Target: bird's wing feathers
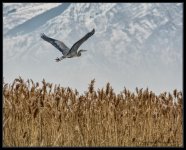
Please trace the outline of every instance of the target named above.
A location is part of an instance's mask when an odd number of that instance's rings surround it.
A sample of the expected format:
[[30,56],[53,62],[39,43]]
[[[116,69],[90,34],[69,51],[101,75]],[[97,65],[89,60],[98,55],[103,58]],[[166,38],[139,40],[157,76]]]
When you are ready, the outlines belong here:
[[72,50],[77,51],[79,47],[80,47],[83,42],[84,42],[95,33],[95,29],[92,30],[92,31],[88,33],[82,38],[74,44],[69,52],[70,54],[70,51],[74,51]]
[[50,43],[60,51],[61,51],[63,55],[66,55],[69,51],[70,49],[61,41],[54,39],[51,38],[47,36],[43,33],[42,32],[41,37],[42,39]]

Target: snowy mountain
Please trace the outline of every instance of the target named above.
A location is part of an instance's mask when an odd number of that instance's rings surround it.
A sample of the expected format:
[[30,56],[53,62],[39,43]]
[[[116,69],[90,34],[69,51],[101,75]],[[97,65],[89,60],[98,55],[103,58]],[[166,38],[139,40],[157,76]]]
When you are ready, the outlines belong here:
[[[64,86],[69,86],[84,91],[91,79],[96,78],[96,86],[100,88],[104,86],[106,82],[110,82],[113,87],[116,91],[122,91],[124,86],[133,90],[137,87],[148,87],[152,90],[159,92],[166,90],[172,91],[175,88],[182,90],[182,43],[183,25],[182,21],[183,17],[183,4],[179,3],[55,3],[3,3],[3,69],[5,80],[11,81],[19,75],[23,76],[25,79],[30,78],[40,81],[44,78],[49,81],[60,84]],[[41,32],[51,37],[62,40],[66,45],[70,47],[78,40],[94,28],[96,30],[95,35],[85,42],[80,48],[89,50],[82,57],[64,60],[57,64],[54,59],[61,56],[61,53],[51,45],[40,38]]]

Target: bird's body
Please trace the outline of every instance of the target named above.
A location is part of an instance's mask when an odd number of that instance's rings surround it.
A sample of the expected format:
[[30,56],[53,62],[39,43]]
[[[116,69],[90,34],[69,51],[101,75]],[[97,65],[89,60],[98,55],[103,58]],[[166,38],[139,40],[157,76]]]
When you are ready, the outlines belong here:
[[85,52],[87,50],[79,50],[78,52],[78,49],[81,45],[84,42],[95,33],[95,29],[92,30],[92,31],[88,33],[82,38],[73,45],[70,49],[61,41],[51,38],[47,36],[43,33],[42,35],[41,33],[41,38],[46,41],[50,43],[55,47],[61,52],[62,52],[63,56],[59,58],[56,58],[57,63],[59,61],[60,61],[65,58],[79,57],[81,56],[81,52]]

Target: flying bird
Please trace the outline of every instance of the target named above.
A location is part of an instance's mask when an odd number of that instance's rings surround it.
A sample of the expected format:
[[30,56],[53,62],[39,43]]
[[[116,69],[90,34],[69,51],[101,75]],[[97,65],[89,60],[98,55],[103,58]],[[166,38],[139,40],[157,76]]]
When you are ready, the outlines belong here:
[[95,29],[92,30],[92,31],[88,33],[82,38],[78,41],[70,48],[69,48],[61,41],[51,38],[47,36],[43,33],[41,34],[41,38],[46,41],[50,43],[60,51],[60,52],[64,55],[59,58],[58,57],[55,59],[57,63],[58,62],[65,58],[79,57],[81,56],[81,52],[84,52],[88,50],[82,50],[82,49],[78,51],[78,48],[90,37],[95,33]]

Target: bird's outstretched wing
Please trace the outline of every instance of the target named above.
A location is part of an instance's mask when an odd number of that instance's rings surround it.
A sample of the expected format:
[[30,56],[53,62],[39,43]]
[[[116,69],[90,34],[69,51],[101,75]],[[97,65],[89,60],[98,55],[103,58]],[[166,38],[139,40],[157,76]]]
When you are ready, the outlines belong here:
[[63,55],[66,55],[69,51],[70,49],[61,41],[51,38],[47,36],[43,33],[42,32],[41,37],[42,39],[50,43],[60,51],[61,51]]
[[80,47],[83,42],[84,42],[95,33],[95,29],[92,30],[92,31],[88,33],[82,38],[73,45],[69,52],[70,53],[72,51],[77,51],[79,47]]

